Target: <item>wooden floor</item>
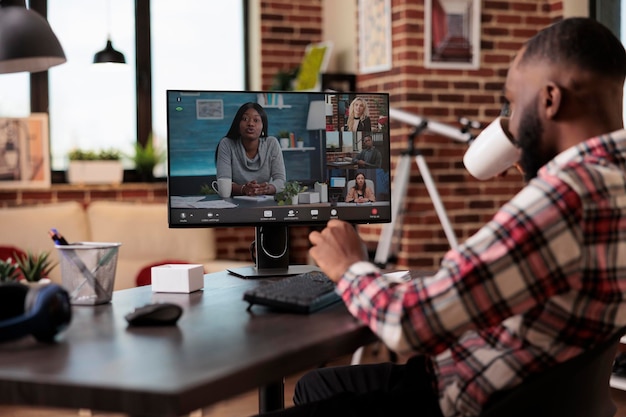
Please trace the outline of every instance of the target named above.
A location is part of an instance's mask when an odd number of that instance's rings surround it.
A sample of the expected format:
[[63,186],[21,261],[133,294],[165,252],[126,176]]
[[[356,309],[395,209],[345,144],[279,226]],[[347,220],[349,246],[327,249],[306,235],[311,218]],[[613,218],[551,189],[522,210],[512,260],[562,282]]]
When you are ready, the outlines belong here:
[[[189,417],[244,417],[254,415],[258,410],[258,392],[254,390],[190,414]],[[99,412],[92,412],[88,410],[56,409],[25,407],[16,407],[0,406],[0,417],[128,417],[124,414]],[[375,345],[365,347],[362,363],[371,363],[385,360],[388,356],[385,350],[381,350]],[[613,397],[618,410],[614,417],[626,417],[626,392],[612,389]],[[285,379],[285,405],[292,405],[291,400],[295,383],[302,374],[296,374]],[[351,356],[345,356],[327,365],[342,365],[350,363]],[[557,417],[566,417],[564,416],[553,416]]]

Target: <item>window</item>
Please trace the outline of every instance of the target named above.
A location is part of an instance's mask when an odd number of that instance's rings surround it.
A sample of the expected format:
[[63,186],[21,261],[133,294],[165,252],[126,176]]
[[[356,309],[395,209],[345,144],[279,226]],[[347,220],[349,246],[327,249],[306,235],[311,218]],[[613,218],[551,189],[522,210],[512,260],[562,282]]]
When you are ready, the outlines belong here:
[[[67,58],[67,63],[49,69],[49,103],[52,170],[64,170],[67,165],[67,153],[74,148],[94,150],[115,148],[129,153],[136,141],[135,45],[134,3],[125,0],[106,0],[86,2],[82,0],[48,0],[48,19],[63,47]],[[127,65],[117,65],[113,68],[92,64],[94,54],[105,47],[109,34],[114,47],[125,55]]]
[[[86,2],[82,0],[48,0],[48,20],[64,49],[68,62],[49,70],[49,103],[52,170],[65,170],[67,166],[67,152],[73,148],[98,149],[116,148],[129,153],[137,140],[138,108],[141,104],[136,97],[135,6],[141,14],[146,0],[103,0]],[[152,130],[157,146],[166,146],[165,90],[169,88],[241,90],[245,88],[245,48],[244,1],[179,0],[174,2],[163,0],[150,0],[151,48]],[[31,113],[29,73],[0,74],[0,116],[22,117]],[[92,64],[94,54],[104,48],[109,34],[115,48],[126,56],[127,65],[117,71],[98,71]]]
[[0,117],[24,117],[30,115],[29,88],[29,73],[11,73],[9,74],[0,74]]
[[235,1],[178,0],[174,2],[165,0],[152,0],[151,9],[152,106],[153,136],[155,144],[164,146],[167,134],[166,117],[166,89],[212,90],[243,90],[245,86],[244,31],[243,2]]

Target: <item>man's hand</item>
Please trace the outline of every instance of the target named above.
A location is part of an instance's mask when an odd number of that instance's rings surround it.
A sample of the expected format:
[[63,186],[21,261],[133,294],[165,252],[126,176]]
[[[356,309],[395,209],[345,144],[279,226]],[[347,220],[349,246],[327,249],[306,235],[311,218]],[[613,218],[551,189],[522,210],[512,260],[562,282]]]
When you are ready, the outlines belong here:
[[309,251],[310,255],[324,273],[336,283],[354,262],[368,260],[368,255],[365,245],[352,225],[346,222],[340,220],[332,219],[327,223],[327,227],[320,232],[316,231],[310,232],[309,239],[313,246]]

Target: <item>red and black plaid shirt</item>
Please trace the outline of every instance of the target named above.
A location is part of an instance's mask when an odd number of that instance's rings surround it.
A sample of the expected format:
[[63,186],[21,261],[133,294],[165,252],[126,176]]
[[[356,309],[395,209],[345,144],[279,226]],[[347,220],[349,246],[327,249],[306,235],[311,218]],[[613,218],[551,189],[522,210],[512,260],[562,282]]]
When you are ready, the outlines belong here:
[[593,138],[560,154],[538,172],[538,176],[497,212],[492,220],[456,250],[447,253],[438,272],[431,277],[413,279],[407,282],[383,276],[374,265],[362,262],[353,265],[340,281],[337,288],[352,314],[368,324],[393,350],[426,354],[431,358],[438,383],[441,407],[445,416],[477,416],[492,392],[517,385],[528,376],[576,356],[605,339],[626,324],[626,156],[626,131],[618,131],[604,136]]

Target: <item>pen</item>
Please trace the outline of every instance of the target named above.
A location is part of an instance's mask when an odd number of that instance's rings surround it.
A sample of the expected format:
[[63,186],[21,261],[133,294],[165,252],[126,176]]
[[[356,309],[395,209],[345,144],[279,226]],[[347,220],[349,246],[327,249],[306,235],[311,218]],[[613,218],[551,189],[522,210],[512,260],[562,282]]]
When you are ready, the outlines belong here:
[[69,244],[65,238],[54,228],[52,228],[49,232],[49,234],[53,241],[58,245],[69,245]]

